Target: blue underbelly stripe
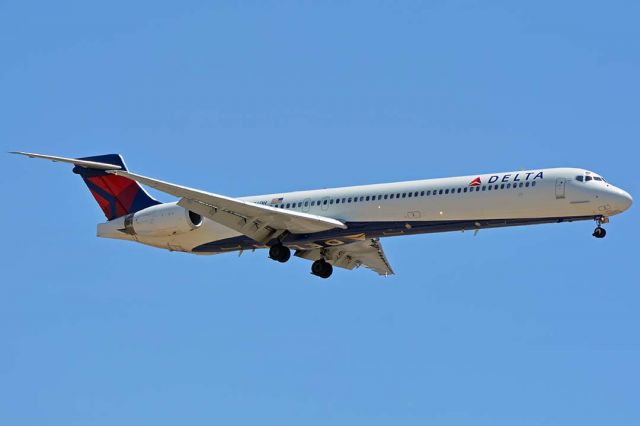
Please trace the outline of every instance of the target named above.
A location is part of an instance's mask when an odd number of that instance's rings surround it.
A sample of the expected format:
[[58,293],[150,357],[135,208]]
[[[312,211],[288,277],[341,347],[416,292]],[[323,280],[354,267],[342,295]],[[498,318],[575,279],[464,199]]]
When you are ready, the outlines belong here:
[[[364,238],[375,238],[404,235],[412,235],[428,233],[433,233],[492,228],[551,223],[568,222],[593,219],[593,216],[577,216],[573,217],[560,217],[517,219],[505,219],[450,221],[423,221],[379,222],[346,222],[347,229],[336,229],[310,234],[290,234],[282,241],[286,245],[316,244],[324,246],[332,246],[341,242],[346,244]],[[209,242],[193,248],[192,252],[215,253],[246,249],[253,249],[261,246],[252,239],[246,236],[240,236],[231,238]],[[332,244],[325,244],[328,240]]]

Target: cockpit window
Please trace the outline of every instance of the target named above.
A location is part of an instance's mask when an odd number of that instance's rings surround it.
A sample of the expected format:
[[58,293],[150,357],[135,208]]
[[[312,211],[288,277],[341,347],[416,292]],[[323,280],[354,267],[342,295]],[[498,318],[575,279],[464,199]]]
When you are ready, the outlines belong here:
[[592,176],[585,176],[585,181],[587,181],[587,182],[592,180],[593,179]]
[[580,182],[583,182],[583,177],[581,174],[580,176],[576,176],[576,180]]
[[597,181],[603,181],[603,179],[599,177],[595,176],[594,177],[593,179]]

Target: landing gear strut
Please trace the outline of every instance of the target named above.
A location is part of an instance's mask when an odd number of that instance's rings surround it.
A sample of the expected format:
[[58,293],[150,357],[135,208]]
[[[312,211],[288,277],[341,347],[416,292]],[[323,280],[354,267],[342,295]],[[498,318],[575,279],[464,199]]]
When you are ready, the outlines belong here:
[[602,223],[607,223],[608,221],[606,218],[602,217],[598,217],[596,218],[597,226],[592,235],[596,238],[600,239],[605,237],[606,235],[606,231],[605,229],[601,227]]
[[320,259],[313,262],[311,270],[313,275],[315,275],[325,279],[328,278],[332,275],[333,269],[332,265],[323,259]]
[[283,263],[287,262],[290,258],[291,252],[289,248],[281,244],[277,244],[270,247],[269,252],[269,257],[274,260],[279,261],[277,262]]

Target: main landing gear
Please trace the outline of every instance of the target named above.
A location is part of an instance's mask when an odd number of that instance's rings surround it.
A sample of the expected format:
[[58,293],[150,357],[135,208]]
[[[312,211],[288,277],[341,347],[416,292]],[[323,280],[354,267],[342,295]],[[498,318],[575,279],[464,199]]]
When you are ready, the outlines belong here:
[[269,252],[269,257],[272,259],[277,261],[281,263],[285,263],[290,259],[291,255],[291,250],[287,247],[281,244],[277,244],[270,247]]
[[[274,260],[283,263],[287,262],[291,256],[291,250],[280,243],[273,245],[269,248],[269,257]],[[322,258],[313,262],[311,269],[312,274],[322,278],[328,278],[332,275],[333,269],[332,265]]]
[[606,235],[606,230],[600,226],[604,223],[608,223],[608,219],[600,216],[596,218],[597,227],[595,229],[592,235],[596,238],[600,239],[605,237]]
[[332,265],[323,259],[320,259],[313,262],[311,270],[312,274],[325,279],[328,278],[332,275],[333,269]]

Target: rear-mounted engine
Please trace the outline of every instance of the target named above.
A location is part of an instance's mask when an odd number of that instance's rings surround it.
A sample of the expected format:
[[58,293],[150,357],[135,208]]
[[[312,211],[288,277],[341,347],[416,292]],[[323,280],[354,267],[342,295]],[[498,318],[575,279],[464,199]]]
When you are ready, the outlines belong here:
[[174,204],[161,204],[125,216],[124,221],[124,229],[119,230],[130,235],[135,235],[149,237],[165,237],[188,232],[199,228],[203,223],[203,219],[201,215]]

